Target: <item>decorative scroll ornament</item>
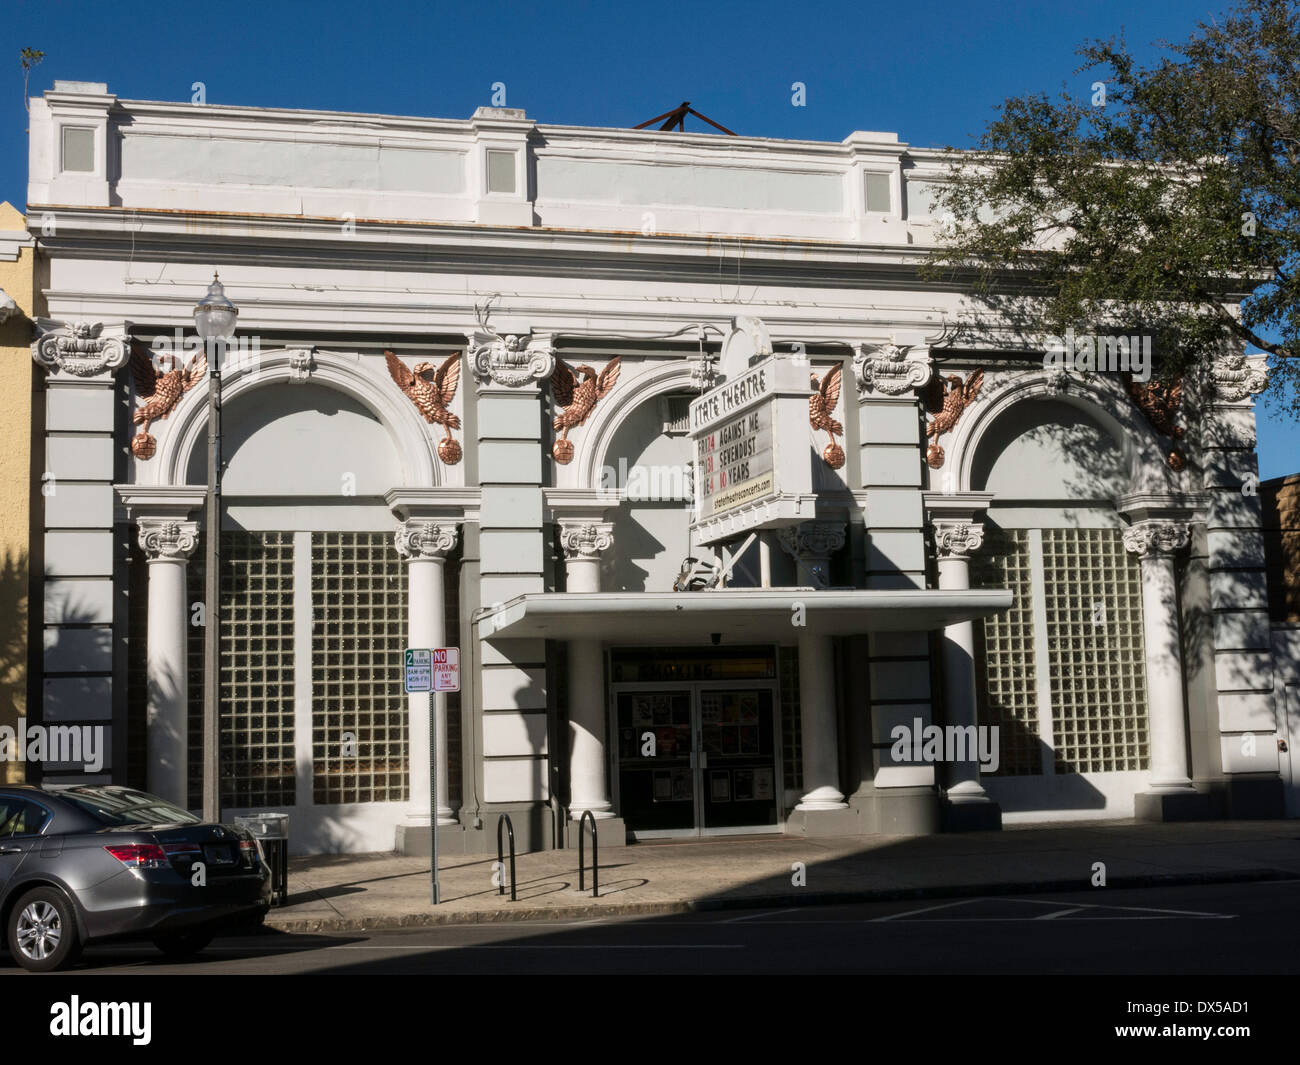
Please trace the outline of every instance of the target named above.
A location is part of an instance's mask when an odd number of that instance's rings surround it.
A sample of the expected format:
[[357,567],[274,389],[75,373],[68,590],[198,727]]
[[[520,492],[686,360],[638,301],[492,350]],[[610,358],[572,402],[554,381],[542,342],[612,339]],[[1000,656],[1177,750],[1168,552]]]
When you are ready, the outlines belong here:
[[1230,352],[1214,359],[1211,371],[1215,390],[1220,399],[1229,402],[1237,402],[1264,391],[1268,383],[1267,367],[1250,361],[1244,352]]
[[845,528],[843,523],[826,521],[807,521],[797,525],[781,527],[778,532],[778,540],[784,550],[791,555],[804,567],[811,578],[814,586],[825,587],[829,582],[827,571],[829,558],[842,548],[845,542]]
[[1177,522],[1154,520],[1139,521],[1123,531],[1123,543],[1126,550],[1144,558],[1150,555],[1171,554],[1187,546],[1190,541],[1191,528],[1189,524]]
[[933,378],[926,394],[926,407],[934,416],[926,430],[926,436],[934,440],[927,449],[926,457],[927,465],[933,469],[941,468],[945,460],[945,452],[938,442],[939,437],[951,431],[956,425],[965,409],[972,403],[982,387],[985,369],[981,368],[971,373],[964,383],[959,375]]
[[778,535],[779,543],[787,553],[802,561],[828,558],[843,547],[845,542],[845,528],[842,522],[810,521],[779,528]]
[[112,372],[124,365],[128,357],[126,345],[121,338],[101,336],[102,324],[73,323],[37,317],[38,339],[32,344],[32,355],[36,362],[52,371],[59,371],[83,378],[94,377],[106,371]]
[[6,292],[0,287],[0,326],[11,318],[18,316],[21,312],[15,300]]
[[490,382],[509,387],[517,387],[549,377],[555,368],[554,350],[547,341],[532,338],[531,333],[502,335],[489,325],[491,304],[499,297],[492,295],[481,304],[475,303],[475,316],[478,328],[471,330],[467,356],[477,381],[481,386]]
[[830,435],[830,441],[822,451],[823,460],[833,469],[839,469],[845,464],[845,453],[836,440],[836,435],[843,435],[843,425],[832,416],[840,395],[842,379],[842,366],[837,362],[820,381],[815,372],[810,375],[814,391],[809,400],[809,410],[810,424],[813,429],[825,431]]
[[141,548],[145,551],[149,561],[177,561],[186,559],[193,551],[197,544],[198,528],[197,522],[185,521],[144,519],[140,524],[138,539]]
[[898,396],[927,384],[932,374],[932,364],[927,350],[923,349],[910,354],[910,348],[891,343],[878,346],[862,345],[853,360],[855,376],[860,396],[874,391],[885,395]]
[[395,546],[400,556],[405,560],[443,560],[455,548],[458,538],[458,526],[454,523],[447,523],[422,520],[409,520],[399,524],[395,537]]
[[132,421],[142,429],[130,440],[131,451],[137,460],[146,461],[156,453],[156,440],[148,431],[152,421],[167,419],[176,407],[184,393],[188,392],[206,375],[208,367],[205,350],[198,349],[183,369],[177,355],[170,351],[153,352],[134,339],[131,343],[130,362],[137,398],[144,400],[143,405],[133,412]]
[[613,545],[613,522],[562,522],[560,526],[560,542],[567,558],[594,558]]
[[574,456],[573,444],[567,438],[569,430],[583,425],[601,399],[610,392],[617,382],[621,368],[621,357],[612,358],[599,374],[589,365],[580,365],[574,370],[558,359],[550,379],[556,405],[565,407],[554,419],[553,428],[561,434],[553,445],[552,451],[557,464],[568,464]]
[[983,524],[957,521],[935,521],[933,525],[935,545],[940,558],[965,558],[982,547],[984,539]]
[[[447,435],[436,445],[440,459],[449,466],[458,463],[462,457],[461,445],[452,437],[451,430],[460,428],[460,419],[448,409],[457,389],[460,372],[461,352],[454,353],[435,369],[432,363],[420,362],[411,370],[391,351],[385,350],[385,356],[390,376],[407,397],[412,401],[428,423],[442,425]],[[431,383],[426,376],[431,371],[434,375]]]
[[294,383],[307,383],[316,368],[315,355],[315,349],[295,349],[289,352],[289,380]]
[[1160,435],[1168,437],[1175,443],[1166,459],[1168,466],[1177,473],[1186,468],[1187,462],[1185,453],[1178,443],[1184,435],[1184,429],[1176,423],[1177,413],[1181,405],[1183,383],[1181,377],[1168,386],[1155,379],[1145,382],[1137,382],[1126,372],[1123,376],[1129,393],[1154,431]]

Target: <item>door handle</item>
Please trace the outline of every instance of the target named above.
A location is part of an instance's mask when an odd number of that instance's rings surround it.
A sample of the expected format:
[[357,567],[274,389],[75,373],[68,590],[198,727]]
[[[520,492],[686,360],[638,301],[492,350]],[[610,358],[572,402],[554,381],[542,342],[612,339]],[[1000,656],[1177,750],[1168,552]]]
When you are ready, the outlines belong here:
[[15,847],[0,847],[0,855],[23,853],[23,848]]

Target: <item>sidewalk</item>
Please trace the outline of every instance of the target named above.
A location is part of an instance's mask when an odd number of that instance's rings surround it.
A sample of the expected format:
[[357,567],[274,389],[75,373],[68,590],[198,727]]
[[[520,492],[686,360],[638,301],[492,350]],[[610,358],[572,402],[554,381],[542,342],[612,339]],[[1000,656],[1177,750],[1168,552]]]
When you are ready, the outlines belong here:
[[[441,906],[431,906],[428,861],[389,854],[317,856],[290,860],[288,905],[271,910],[267,927],[294,932],[350,931],[452,923],[576,918],[633,914],[656,915],[707,909],[1090,889],[1094,862],[1105,862],[1107,887],[1300,877],[1300,821],[1279,821],[1154,824],[1128,821],[1007,828],[1001,832],[910,837],[805,838],[772,836],[646,843],[600,850],[600,897],[592,899],[590,864],[585,895],[578,892],[577,851],[548,851],[517,856],[518,901],[499,895],[491,880],[495,855],[444,855],[440,862]],[[804,863],[806,884],[796,886],[794,863]]]

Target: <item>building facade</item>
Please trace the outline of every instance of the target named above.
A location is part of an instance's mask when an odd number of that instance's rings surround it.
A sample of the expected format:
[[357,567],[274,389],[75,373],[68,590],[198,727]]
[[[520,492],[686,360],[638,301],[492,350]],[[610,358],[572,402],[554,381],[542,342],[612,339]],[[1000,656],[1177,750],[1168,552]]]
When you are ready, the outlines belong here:
[[[207,378],[191,315],[216,271],[241,315],[223,366],[221,781],[223,813],[289,811],[295,852],[428,849],[431,819],[446,850],[490,851],[499,813],[510,812],[523,849],[567,845],[585,810],[601,824],[601,841],[724,832],[913,833],[1075,817],[1278,816],[1287,801],[1268,598],[1255,467],[1254,398],[1266,384],[1261,365],[1233,350],[1186,387],[1055,366],[997,329],[957,342],[966,295],[917,276],[937,229],[930,194],[945,175],[942,156],[872,132],[829,143],[545,125],[500,107],[457,121],[119,100],[98,83],[59,83],[32,106],[29,211],[48,316],[31,346],[44,380],[43,447],[59,496],[43,499],[43,718],[110,730],[102,767],[46,766],[46,777],[114,779],[198,806],[200,782],[204,526]],[[432,698],[402,693],[404,647],[458,647],[461,690]]]
[[[0,203],[0,408],[4,409],[0,422],[0,729],[19,730],[26,719],[30,700],[29,681],[39,676],[39,631],[34,645],[30,638],[33,573],[40,573],[40,548],[32,552],[33,494],[51,489],[40,481],[39,447],[41,438],[40,405],[33,392],[42,382],[30,359],[30,340],[35,309],[35,240],[27,230],[25,217],[7,202]],[[26,762],[15,756],[0,757],[0,783],[16,783],[26,780]]]

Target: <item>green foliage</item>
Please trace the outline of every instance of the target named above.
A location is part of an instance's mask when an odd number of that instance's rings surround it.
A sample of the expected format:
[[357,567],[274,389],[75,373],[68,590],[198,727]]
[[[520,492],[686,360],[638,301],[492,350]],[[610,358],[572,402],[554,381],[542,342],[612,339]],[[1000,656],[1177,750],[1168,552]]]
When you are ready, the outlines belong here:
[[24,91],[24,101],[30,114],[30,105],[28,101],[28,82],[31,70],[45,58],[45,52],[28,47],[23,47],[20,52],[20,60],[23,73]]
[[[972,288],[980,304],[1022,333],[1106,332],[1151,334],[1165,376],[1186,372],[1225,346],[1250,343],[1272,354],[1270,392],[1300,417],[1300,276],[1300,4],[1295,0],[1248,0],[1223,19],[1201,24],[1185,44],[1161,42],[1167,53],[1152,67],[1138,67],[1122,39],[1088,43],[1077,52],[1095,79],[1090,97],[1031,95],[1005,100],[974,152],[950,154],[956,180],[936,191],[936,214],[945,217],[945,246],[925,269],[927,276]],[[1095,82],[1104,82],[1104,106],[1095,106]]]

